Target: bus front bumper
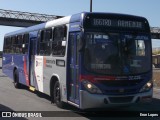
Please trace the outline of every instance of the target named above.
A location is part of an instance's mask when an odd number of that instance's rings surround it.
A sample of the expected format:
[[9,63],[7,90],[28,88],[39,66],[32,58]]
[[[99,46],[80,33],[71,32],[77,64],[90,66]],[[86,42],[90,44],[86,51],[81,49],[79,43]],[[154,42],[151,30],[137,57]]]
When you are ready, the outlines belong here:
[[153,90],[152,88],[151,90],[147,92],[134,94],[130,95],[108,95],[94,94],[90,94],[89,92],[81,90],[80,93],[80,109],[98,108],[112,107],[117,106],[123,106],[132,104],[136,103],[147,102],[151,102],[152,98]]

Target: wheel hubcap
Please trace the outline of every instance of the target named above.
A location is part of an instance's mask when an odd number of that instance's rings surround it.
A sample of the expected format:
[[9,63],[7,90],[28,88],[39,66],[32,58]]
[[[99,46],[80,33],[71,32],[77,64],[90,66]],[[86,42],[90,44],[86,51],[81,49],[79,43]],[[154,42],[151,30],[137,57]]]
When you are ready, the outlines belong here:
[[60,90],[58,84],[56,87],[55,93],[56,91],[55,95],[57,104],[58,103],[60,102]]

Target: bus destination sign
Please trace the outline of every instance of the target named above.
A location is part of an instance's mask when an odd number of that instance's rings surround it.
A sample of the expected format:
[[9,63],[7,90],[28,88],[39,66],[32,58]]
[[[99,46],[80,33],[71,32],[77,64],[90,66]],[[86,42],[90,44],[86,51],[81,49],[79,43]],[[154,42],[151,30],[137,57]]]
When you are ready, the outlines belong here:
[[126,20],[120,20],[106,19],[98,19],[94,18],[93,20],[92,18],[92,25],[95,27],[115,27],[130,28],[143,29],[144,26],[142,22],[138,21]]

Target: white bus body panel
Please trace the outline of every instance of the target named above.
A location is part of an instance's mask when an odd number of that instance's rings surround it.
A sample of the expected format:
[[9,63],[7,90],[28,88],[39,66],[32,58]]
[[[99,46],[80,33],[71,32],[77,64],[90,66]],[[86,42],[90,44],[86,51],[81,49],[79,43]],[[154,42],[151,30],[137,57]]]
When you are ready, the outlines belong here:
[[42,90],[44,90],[43,86],[44,82],[43,77],[43,67],[44,63],[43,65],[44,59],[43,61],[43,56],[35,56],[35,65],[34,63],[35,67],[35,78],[37,79],[35,79],[37,83],[37,87],[39,87],[37,89],[41,92],[45,92]]

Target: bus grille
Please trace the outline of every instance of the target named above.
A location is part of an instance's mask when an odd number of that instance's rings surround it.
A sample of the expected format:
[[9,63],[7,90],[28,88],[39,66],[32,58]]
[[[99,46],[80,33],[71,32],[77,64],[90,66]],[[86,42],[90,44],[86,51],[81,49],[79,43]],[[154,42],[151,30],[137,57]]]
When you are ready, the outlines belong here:
[[[134,94],[138,92],[140,88],[141,87],[140,83],[141,84],[143,81],[141,80],[116,80],[114,81],[101,81],[101,85],[102,84],[106,87],[103,89],[104,93],[104,94],[111,95],[115,95],[119,94],[117,95],[128,94]],[[140,87],[139,86],[138,88],[139,84],[140,86]]]
[[137,89],[125,89],[122,91],[119,89],[115,89],[113,90],[105,90],[106,94],[110,95],[119,94],[119,95],[122,94],[134,94],[138,92]]
[[113,103],[128,103],[132,101],[133,100],[133,96],[130,96],[126,97],[109,97],[110,102]]
[[103,81],[99,82],[102,84],[109,87],[128,87],[135,86],[142,82],[142,79],[138,79],[140,80],[115,80]]

